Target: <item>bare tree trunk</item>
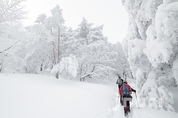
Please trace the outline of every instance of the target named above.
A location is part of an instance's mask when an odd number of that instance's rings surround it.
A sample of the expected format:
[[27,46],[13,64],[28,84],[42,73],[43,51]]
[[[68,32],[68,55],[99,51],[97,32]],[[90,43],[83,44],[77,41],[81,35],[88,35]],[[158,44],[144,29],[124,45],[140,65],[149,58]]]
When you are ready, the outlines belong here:
[[[60,61],[60,28],[58,26],[58,37],[57,50],[57,65]],[[59,72],[56,73],[56,78],[59,79]]]
[[43,71],[43,64],[41,64],[40,69],[40,71]]
[[59,77],[59,72],[57,72],[55,76],[56,76],[57,80]]
[[54,58],[53,62],[54,66],[56,63],[56,59],[55,50],[55,46],[54,42],[52,42],[53,44],[53,54]]
[[2,70],[2,63],[0,61],[0,73]]
[[57,57],[58,55],[57,59],[57,63],[61,62],[60,61],[60,28],[58,28],[58,52]]

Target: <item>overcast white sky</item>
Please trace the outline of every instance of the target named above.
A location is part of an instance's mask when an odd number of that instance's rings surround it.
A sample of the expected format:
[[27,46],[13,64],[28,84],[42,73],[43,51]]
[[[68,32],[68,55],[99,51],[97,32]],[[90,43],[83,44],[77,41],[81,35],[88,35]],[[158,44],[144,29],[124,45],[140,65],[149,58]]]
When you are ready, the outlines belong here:
[[94,23],[94,25],[104,25],[104,32],[103,30],[104,35],[108,37],[108,41],[112,43],[115,43],[122,40],[125,36],[127,31],[128,23],[128,15],[124,8],[121,4],[121,0],[28,0],[24,3],[26,3],[27,10],[29,11],[28,16],[29,20],[26,21],[26,25],[27,24],[31,25],[33,22],[37,17],[39,15],[43,13],[50,15],[50,10],[56,6],[58,4],[63,11],[63,16],[65,20],[65,25],[67,26],[71,26],[74,30],[81,21],[84,16],[87,19],[89,23]]

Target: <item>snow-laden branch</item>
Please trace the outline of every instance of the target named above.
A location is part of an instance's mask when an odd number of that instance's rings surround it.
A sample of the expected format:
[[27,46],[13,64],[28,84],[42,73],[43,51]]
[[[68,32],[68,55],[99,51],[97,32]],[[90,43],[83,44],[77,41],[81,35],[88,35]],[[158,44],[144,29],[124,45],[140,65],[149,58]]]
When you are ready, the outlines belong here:
[[2,51],[0,51],[0,53],[2,53],[10,49],[19,42],[22,40],[19,40],[15,42],[15,43],[4,50]]
[[2,1],[2,5],[0,9],[0,23],[12,21],[24,19],[25,17],[23,16],[27,13],[23,11],[24,8],[25,7],[20,4],[26,0],[9,0],[5,2]]
[[94,66],[91,72],[86,74],[82,76],[81,75],[80,81],[85,81],[85,78],[91,76],[91,75],[94,71],[96,66],[94,64]]

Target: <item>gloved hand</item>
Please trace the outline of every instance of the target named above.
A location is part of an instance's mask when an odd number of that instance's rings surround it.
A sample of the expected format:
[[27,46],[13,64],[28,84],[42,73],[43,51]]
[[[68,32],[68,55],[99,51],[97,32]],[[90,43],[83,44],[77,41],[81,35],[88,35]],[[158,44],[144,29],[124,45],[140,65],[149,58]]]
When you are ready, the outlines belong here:
[[133,92],[136,93],[136,90],[132,89]]

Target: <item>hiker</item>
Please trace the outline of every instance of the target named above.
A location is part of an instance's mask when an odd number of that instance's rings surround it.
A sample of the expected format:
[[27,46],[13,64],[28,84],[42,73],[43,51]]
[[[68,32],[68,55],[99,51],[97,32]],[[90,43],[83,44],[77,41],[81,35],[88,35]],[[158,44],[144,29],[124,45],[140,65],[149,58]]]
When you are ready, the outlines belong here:
[[135,92],[137,91],[135,90],[132,88],[131,88],[129,84],[128,85],[126,81],[122,83],[124,84],[120,87],[119,92],[120,96],[122,96],[122,100],[124,107],[124,113],[126,117],[128,114],[129,111],[130,113],[130,101],[132,101],[132,95],[131,97],[132,91]]
[[[122,80],[120,76],[118,76],[118,78],[116,82],[117,85],[118,83],[118,90],[119,90],[123,83],[123,78]],[[120,104],[123,105],[123,102],[121,98],[123,97],[121,95],[120,98]],[[118,95],[118,97],[119,97],[119,96]]]
[[120,87],[121,87],[123,83],[123,80],[119,75],[118,78],[116,82],[117,85],[118,83],[118,89],[120,89]]

